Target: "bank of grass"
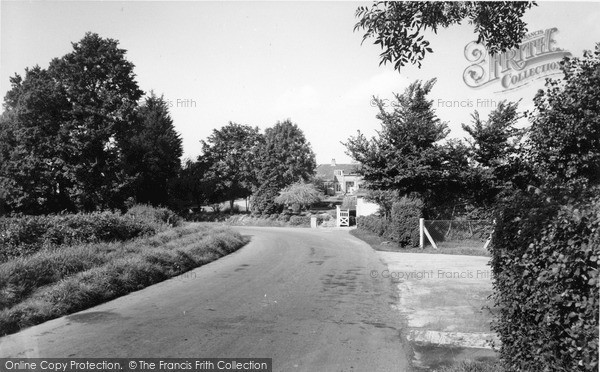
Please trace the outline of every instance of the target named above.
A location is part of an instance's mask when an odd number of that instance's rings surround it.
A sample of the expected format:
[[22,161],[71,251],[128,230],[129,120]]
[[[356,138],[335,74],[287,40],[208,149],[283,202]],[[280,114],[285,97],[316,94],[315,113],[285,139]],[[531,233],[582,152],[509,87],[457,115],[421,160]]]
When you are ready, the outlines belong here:
[[454,243],[450,243],[436,249],[429,245],[423,248],[403,247],[396,243],[385,239],[369,231],[358,228],[351,230],[350,233],[356,237],[366,242],[374,249],[379,251],[415,253],[438,254],[463,255],[480,256],[490,257],[489,251],[483,248],[484,243],[478,244],[473,244],[472,242]]
[[440,369],[437,369],[433,372],[505,372],[501,365],[499,361],[462,361],[457,364],[452,366],[444,367]]
[[210,262],[235,251],[247,243],[247,238],[225,227],[216,227],[210,224],[192,223],[161,232],[151,237],[138,238],[127,242],[97,243],[58,247],[51,250],[44,250],[0,264],[0,335],[6,335],[45,321],[85,309],[159,282]]

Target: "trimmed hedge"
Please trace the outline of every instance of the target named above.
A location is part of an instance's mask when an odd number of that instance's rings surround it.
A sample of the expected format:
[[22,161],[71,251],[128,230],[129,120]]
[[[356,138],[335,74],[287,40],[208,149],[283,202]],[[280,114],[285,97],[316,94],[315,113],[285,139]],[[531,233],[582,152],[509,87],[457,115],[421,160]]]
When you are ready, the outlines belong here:
[[366,216],[361,216],[357,218],[357,227],[374,233],[387,239],[398,243],[402,246],[406,246],[419,247],[419,220],[423,205],[421,201],[417,199],[402,198],[399,202],[394,202],[392,206],[389,220],[374,215]]
[[522,193],[515,196],[498,217],[492,244],[492,267],[494,275],[495,301],[499,311],[493,327],[501,339],[501,358],[509,371],[598,371],[598,343],[599,293],[598,268],[600,252],[600,197],[596,196],[576,203],[558,203],[543,195],[530,195]]

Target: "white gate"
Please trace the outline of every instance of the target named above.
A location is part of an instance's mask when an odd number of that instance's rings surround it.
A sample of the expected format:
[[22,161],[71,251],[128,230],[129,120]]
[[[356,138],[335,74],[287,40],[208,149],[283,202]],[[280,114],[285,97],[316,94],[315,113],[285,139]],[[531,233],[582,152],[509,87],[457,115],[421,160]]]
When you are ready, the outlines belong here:
[[337,214],[336,212],[337,218],[337,227],[341,227],[344,226],[348,227],[349,225],[350,210],[349,209],[343,210],[340,209],[340,206],[336,206]]

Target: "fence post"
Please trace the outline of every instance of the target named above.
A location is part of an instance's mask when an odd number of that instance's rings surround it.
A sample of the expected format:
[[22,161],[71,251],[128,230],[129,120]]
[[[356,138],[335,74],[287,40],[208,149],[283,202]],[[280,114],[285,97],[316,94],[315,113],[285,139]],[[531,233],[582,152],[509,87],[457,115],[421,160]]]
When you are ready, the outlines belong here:
[[419,221],[419,246],[420,248],[424,248],[424,218],[420,218]]

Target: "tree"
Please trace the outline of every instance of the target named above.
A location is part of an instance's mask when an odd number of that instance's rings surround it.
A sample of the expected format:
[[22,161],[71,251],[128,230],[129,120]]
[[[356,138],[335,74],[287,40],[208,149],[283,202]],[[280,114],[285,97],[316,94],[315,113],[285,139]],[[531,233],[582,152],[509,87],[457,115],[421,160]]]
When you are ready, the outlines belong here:
[[432,101],[427,100],[426,96],[434,85],[435,79],[423,83],[417,81],[411,84],[403,94],[395,94],[396,101],[391,112],[386,111],[383,101],[376,99],[380,111],[377,117],[381,122],[382,127],[377,136],[368,140],[360,131],[357,136],[349,138],[344,144],[347,148],[347,154],[362,165],[362,170],[364,178],[372,189],[391,189],[398,190],[403,194],[409,194],[413,192],[422,192],[431,187],[441,175],[442,155],[442,148],[437,143],[446,137],[449,131],[446,123],[441,121],[435,114],[432,108]]
[[536,110],[531,116],[532,124],[529,131],[530,159],[541,181],[540,185],[567,187],[572,191],[600,184],[600,43],[597,43],[594,52],[586,51],[582,59],[578,58],[565,59],[561,67],[564,74],[564,81],[548,80],[546,91],[540,90],[534,99]]
[[169,188],[173,191],[171,200],[175,204],[184,205],[188,208],[190,204],[199,206],[211,203],[216,199],[215,195],[218,181],[206,176],[209,170],[207,163],[203,163],[187,159],[184,163],[182,168],[177,178],[171,180]]
[[233,211],[233,204],[236,199],[249,197],[252,193],[252,189],[255,184],[255,171],[257,155],[263,139],[258,128],[231,122],[218,130],[213,130],[213,134],[206,141],[202,141],[203,154],[197,159],[206,170],[205,177],[214,181],[216,187],[212,202],[230,201],[230,210]]
[[280,191],[279,196],[276,197],[274,201],[278,204],[291,205],[295,211],[299,211],[302,208],[306,208],[312,204],[319,202],[322,194],[313,184],[302,182],[297,182],[287,187]]
[[454,24],[460,24],[464,19],[468,19],[470,24],[474,25],[475,31],[478,35],[478,42],[483,43],[492,54],[516,47],[528,30],[522,19],[524,12],[534,6],[533,2],[397,2],[377,1],[370,7],[359,7],[356,12],[356,16],[359,20],[353,30],[364,30],[363,43],[367,38],[375,37],[375,43],[380,45],[382,49],[380,64],[393,63],[396,70],[408,63],[416,64],[420,67],[426,53],[433,53],[433,49],[429,47],[430,42],[425,39],[424,33],[430,30],[436,33],[439,27],[446,28]]
[[474,204],[485,209],[491,210],[493,205],[497,202],[497,197],[503,193],[509,192],[516,187],[523,187],[528,181],[528,177],[523,177],[520,173],[525,172],[527,167],[522,160],[520,142],[526,130],[516,128],[517,120],[522,116],[518,111],[518,103],[502,101],[489,115],[487,120],[482,120],[477,111],[472,115],[472,125],[462,125],[463,129],[471,136],[470,144],[471,171],[468,177],[472,200]]
[[278,209],[274,204],[274,198],[278,195],[278,191],[298,181],[309,181],[314,174],[316,166],[315,156],[308,141],[299,127],[288,119],[282,122],[277,122],[275,126],[266,129],[264,139],[259,149],[256,166],[256,184],[253,199],[253,209],[258,212],[273,211]]
[[177,176],[181,166],[180,158],[183,152],[182,147],[182,141],[179,135],[175,130],[172,119],[169,114],[168,105],[162,96],[160,98],[151,92],[150,96],[146,97],[144,104],[138,109],[139,123],[140,128],[129,137],[124,138],[126,158],[127,173],[137,176],[133,185],[136,202],[158,205],[166,205],[169,201],[169,182]]
[[68,161],[72,148],[68,142],[70,134],[63,125],[70,117],[71,104],[68,100],[65,90],[52,78],[48,71],[37,66],[31,69],[26,69],[24,78],[16,75],[10,79],[12,87],[6,94],[4,105],[5,111],[0,119],[0,187],[4,201],[10,209],[30,214],[57,212],[64,210],[73,210],[75,206],[69,198],[69,191],[74,185],[74,165]]
[[48,70],[51,76],[64,91],[67,99],[71,106],[68,115],[68,120],[62,124],[62,130],[68,132],[69,152],[64,160],[73,167],[72,178],[73,184],[68,191],[70,199],[74,202],[78,209],[87,210],[122,207],[125,200],[129,195],[134,178],[126,173],[125,169],[123,148],[124,142],[138,130],[135,118],[137,103],[144,93],[139,89],[133,70],[134,65],[125,58],[126,50],[118,48],[118,41],[111,39],[105,39],[94,33],[87,33],[81,41],[72,44],[74,50],[61,58],[56,58],[51,62]]

